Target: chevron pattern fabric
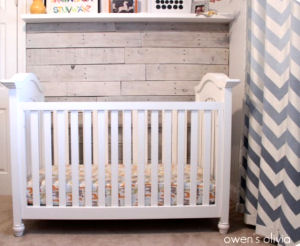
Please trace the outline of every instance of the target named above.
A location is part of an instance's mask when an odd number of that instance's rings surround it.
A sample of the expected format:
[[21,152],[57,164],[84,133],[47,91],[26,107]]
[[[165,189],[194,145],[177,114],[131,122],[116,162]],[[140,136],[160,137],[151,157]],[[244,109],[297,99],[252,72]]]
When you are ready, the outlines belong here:
[[256,233],[279,242],[280,245],[300,245],[300,2],[295,0],[250,0],[248,4],[248,59],[246,93],[244,107],[245,115],[241,167],[241,188],[240,203],[244,205],[245,217],[245,222],[256,226]]

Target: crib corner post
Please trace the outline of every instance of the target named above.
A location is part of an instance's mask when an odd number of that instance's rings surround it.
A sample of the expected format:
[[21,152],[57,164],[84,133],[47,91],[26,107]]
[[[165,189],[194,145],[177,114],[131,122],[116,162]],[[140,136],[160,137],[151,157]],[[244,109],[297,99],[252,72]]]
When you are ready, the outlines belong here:
[[219,194],[223,197],[219,200],[221,200],[221,204],[220,220],[218,224],[219,232],[222,234],[226,234],[229,229],[229,214],[230,192],[230,185],[231,163],[231,148],[232,126],[232,88],[238,84],[241,80],[235,80],[227,78],[223,83],[222,87],[224,91],[223,101],[224,105],[224,117],[223,140],[222,138],[223,144],[223,165],[221,169],[222,171],[221,177],[222,179],[221,184],[222,190]]
[[33,74],[15,74],[10,80],[0,81],[9,91],[9,114],[10,156],[11,174],[12,196],[13,218],[13,228],[14,235],[18,237],[23,235],[25,228],[22,219],[23,216],[22,211],[23,205],[25,205],[26,196],[25,163],[26,158],[25,147],[25,123],[24,112],[20,106],[20,102],[36,100],[43,100],[43,96],[36,78]]
[[14,224],[13,228],[14,234],[14,236],[19,237],[23,236],[25,229],[25,227],[23,223],[19,223],[21,224]]
[[20,160],[19,141],[20,141],[19,136],[19,116],[20,118],[19,111],[18,101],[17,94],[17,90],[13,83],[3,83],[9,90],[9,115],[10,147],[10,151],[11,173],[12,197],[13,213],[13,229],[14,235],[18,237],[23,235],[24,229],[25,229],[24,225],[22,221],[22,210],[21,199],[22,195],[21,184],[21,171],[19,167]]

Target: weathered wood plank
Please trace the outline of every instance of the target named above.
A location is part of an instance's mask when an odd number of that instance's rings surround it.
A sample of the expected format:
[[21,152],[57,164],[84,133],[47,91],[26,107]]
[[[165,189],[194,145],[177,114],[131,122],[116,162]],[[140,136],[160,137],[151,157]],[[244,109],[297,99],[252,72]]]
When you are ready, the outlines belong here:
[[26,44],[27,48],[59,48],[82,47],[141,47],[141,33],[123,33],[108,32],[104,33],[31,33],[27,34]]
[[27,71],[35,73],[42,82],[57,81],[69,82],[86,81],[103,81],[105,82],[110,81],[145,80],[145,65],[141,64],[140,65],[130,64],[126,64],[122,65],[65,65],[43,66],[27,66]]
[[27,49],[27,64],[30,65],[38,65],[36,66],[45,65],[73,64],[97,64],[124,63],[124,48],[72,48],[68,49],[62,48],[64,49]]
[[73,97],[57,96],[46,96],[45,99],[46,102],[95,102],[97,101],[97,97],[83,97],[79,96]]
[[28,24],[26,25],[26,29],[27,33],[52,33],[71,32],[106,32],[115,31],[115,27],[114,23],[97,23],[95,22],[91,23],[81,22],[78,22],[74,23],[36,23]]
[[178,63],[211,64],[228,64],[228,49],[222,48],[125,48],[125,63],[157,63],[159,60],[159,63]]
[[71,83],[67,83],[67,96],[103,96],[120,95],[120,82],[90,82],[86,83],[78,82],[73,82]]
[[50,33],[73,32],[110,32],[121,31],[130,32],[153,31],[198,31],[221,32],[228,32],[229,28],[229,24],[200,23],[202,24],[200,26],[199,23],[141,23],[129,23],[131,22],[123,23],[96,23],[92,22],[88,23],[84,22],[79,22],[75,23],[37,23],[27,24],[26,29],[27,33]]
[[176,65],[170,64],[150,64],[146,66],[146,80],[171,80],[178,81],[196,80],[200,81],[205,74],[209,72],[218,72],[228,74],[228,65],[190,65],[174,64]]
[[69,96],[73,97],[80,96],[105,96],[120,95],[120,82],[70,82],[66,83],[60,82],[42,82],[42,85],[44,89],[44,92],[45,96]]
[[109,101],[139,101],[194,101],[194,96],[181,96],[175,95],[177,96],[110,96],[92,97],[90,96],[86,97],[78,96],[74,97],[58,96],[48,96],[44,99],[49,102],[93,102],[100,101],[98,102]]
[[122,81],[121,84],[121,94],[124,95],[194,95],[194,87],[200,82],[198,81],[126,81]]
[[67,85],[68,84],[59,82],[43,83],[42,81],[41,85],[42,83],[43,92],[45,96],[55,96],[57,97],[62,96],[66,96],[67,94]]
[[226,33],[204,32],[148,32],[143,34],[142,43],[143,47],[200,47],[223,48],[229,48],[229,34],[225,32]]
[[229,25],[227,24],[222,24],[204,23],[198,24],[200,23],[115,23],[115,31],[130,32],[158,31],[165,32],[176,31],[180,31],[187,32],[185,31],[212,32],[228,32],[229,30]]
[[194,96],[181,96],[175,95],[177,96],[117,96],[101,97],[97,97],[97,101],[195,101]]

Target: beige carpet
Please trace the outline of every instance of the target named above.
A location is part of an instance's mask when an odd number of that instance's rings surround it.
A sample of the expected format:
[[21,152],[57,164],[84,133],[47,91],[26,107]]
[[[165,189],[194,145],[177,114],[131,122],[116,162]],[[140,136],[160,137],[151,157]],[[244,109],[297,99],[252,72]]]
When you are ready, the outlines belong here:
[[75,246],[79,245],[82,246],[111,246],[120,245],[124,246],[147,245],[153,245],[157,246],[164,245],[180,246],[185,245],[194,246],[210,245],[214,246],[223,245],[245,245],[245,243],[224,243],[224,237],[226,242],[231,238],[246,237],[248,243],[253,241],[252,245],[268,245],[264,242],[256,243],[256,236],[253,229],[244,225],[242,221],[242,216],[238,214],[232,208],[231,217],[231,226],[229,234],[225,236],[218,233],[217,226],[217,220],[213,219],[172,220],[124,221],[25,221],[26,232],[24,236],[17,238],[13,236],[12,227],[12,216],[11,201],[10,197],[4,196],[0,196],[0,246],[12,246],[16,245],[21,246],[62,246],[66,245]]

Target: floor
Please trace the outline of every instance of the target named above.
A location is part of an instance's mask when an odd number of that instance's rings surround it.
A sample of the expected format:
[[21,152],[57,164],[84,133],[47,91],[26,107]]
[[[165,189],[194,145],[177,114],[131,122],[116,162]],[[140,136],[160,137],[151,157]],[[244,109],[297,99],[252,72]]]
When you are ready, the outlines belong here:
[[[218,220],[212,219],[167,220],[133,221],[25,221],[26,232],[24,236],[17,238],[12,235],[12,218],[11,199],[7,196],[0,196],[0,246],[12,246],[16,245],[21,246],[62,246],[67,245],[75,246],[79,245],[98,246],[111,246],[120,245],[125,246],[146,245],[165,246],[170,245],[174,246],[181,245],[195,246],[210,245],[214,246],[229,245],[269,245],[261,241],[257,242],[258,237],[254,233],[254,228],[244,225],[242,219],[242,215],[236,213],[232,207],[231,216],[231,226],[229,234],[225,235],[218,234],[217,225]],[[233,242],[233,240],[241,240],[238,242]]]

